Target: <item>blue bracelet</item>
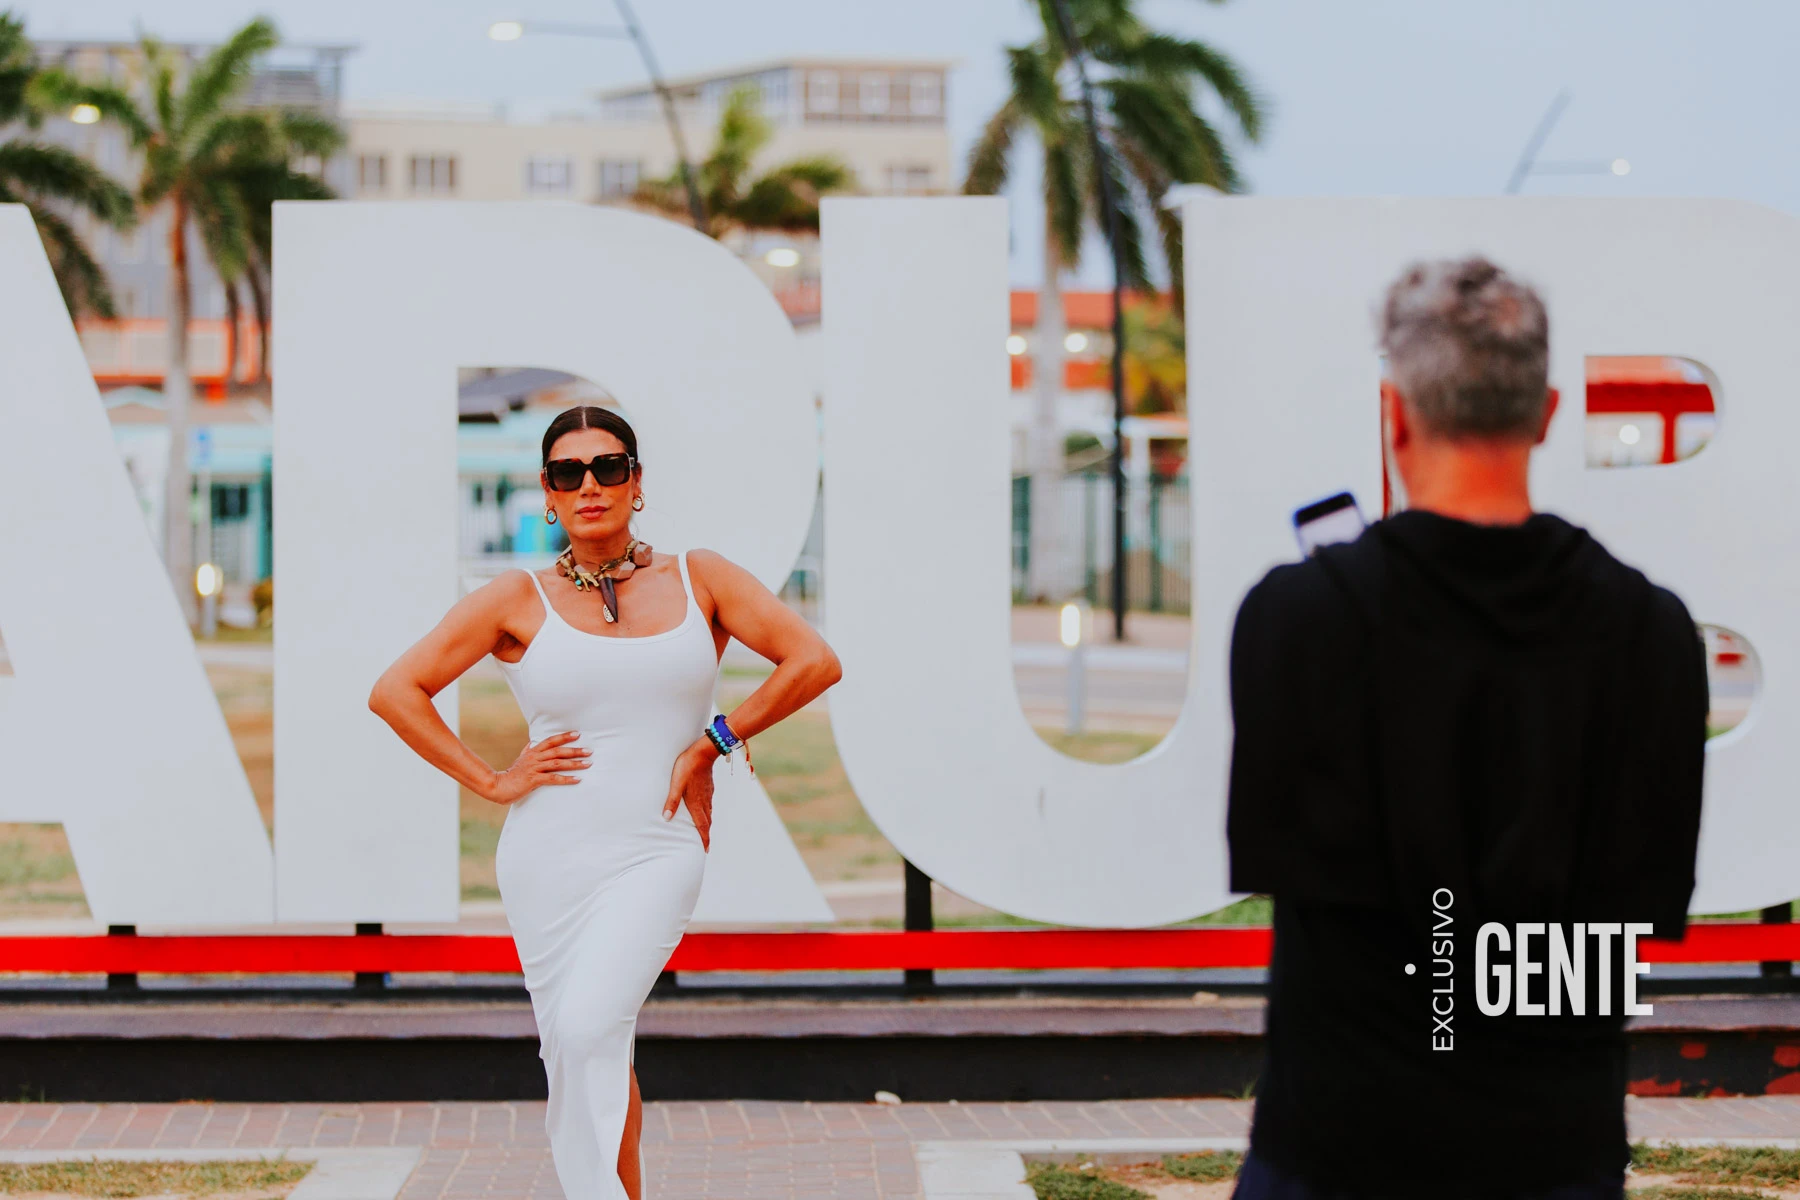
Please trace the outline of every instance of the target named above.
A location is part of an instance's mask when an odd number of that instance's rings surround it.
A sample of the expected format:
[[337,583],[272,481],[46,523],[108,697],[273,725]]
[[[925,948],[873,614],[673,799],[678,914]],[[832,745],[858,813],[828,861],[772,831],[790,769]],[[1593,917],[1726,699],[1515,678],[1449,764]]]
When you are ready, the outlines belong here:
[[732,731],[723,715],[717,715],[704,731],[722,755],[728,757],[743,745],[742,740]]

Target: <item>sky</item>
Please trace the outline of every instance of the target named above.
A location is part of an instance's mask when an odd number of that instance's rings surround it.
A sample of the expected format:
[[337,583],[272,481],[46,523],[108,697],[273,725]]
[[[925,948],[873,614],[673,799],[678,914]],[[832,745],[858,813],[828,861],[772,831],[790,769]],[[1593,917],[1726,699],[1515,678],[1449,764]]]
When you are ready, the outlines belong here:
[[[1629,175],[1535,177],[1527,194],[1737,197],[1800,214],[1800,75],[1790,63],[1800,39],[1800,3],[1786,0],[1441,0],[1138,0],[1141,13],[1156,26],[1207,41],[1233,56],[1268,99],[1274,117],[1261,145],[1240,149],[1250,190],[1269,195],[1490,195],[1500,192],[1533,129],[1560,89],[1573,98],[1540,156],[1545,160],[1629,160]],[[580,108],[592,88],[641,81],[643,74],[630,44],[546,36],[500,45],[484,37],[489,22],[511,17],[606,24],[615,21],[610,0],[0,0],[22,13],[32,36],[120,38],[142,29],[172,40],[214,41],[257,12],[272,16],[289,40],[355,44],[347,69],[348,101],[452,101],[502,105],[517,117]],[[957,169],[982,123],[1004,96],[1002,46],[1031,38],[1034,4],[1013,0],[635,0],[665,72],[674,75],[794,54],[935,58],[953,62],[948,109]],[[1025,162],[1012,191],[1016,282],[1037,283],[1041,220],[1035,172]],[[1105,280],[1104,255],[1095,243],[1081,268],[1084,283]]]

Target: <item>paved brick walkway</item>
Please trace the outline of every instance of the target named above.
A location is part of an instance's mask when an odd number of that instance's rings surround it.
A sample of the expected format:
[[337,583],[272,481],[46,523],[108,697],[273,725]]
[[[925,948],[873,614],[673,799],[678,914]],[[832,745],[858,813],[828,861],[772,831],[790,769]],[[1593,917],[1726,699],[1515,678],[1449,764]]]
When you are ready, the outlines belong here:
[[[1250,1105],[1238,1100],[1079,1103],[862,1105],[758,1102],[652,1104],[646,1108],[645,1162],[652,1200],[806,1200],[888,1200],[919,1195],[912,1146],[918,1140],[1241,1136],[1247,1129]],[[117,1148],[419,1145],[426,1148],[420,1167],[402,1194],[405,1200],[493,1197],[555,1200],[561,1196],[548,1156],[541,1102],[334,1105],[88,1104],[0,1104],[0,1148],[96,1151]],[[1698,1100],[1630,1100],[1631,1130],[1636,1137],[1800,1137],[1800,1096]]]

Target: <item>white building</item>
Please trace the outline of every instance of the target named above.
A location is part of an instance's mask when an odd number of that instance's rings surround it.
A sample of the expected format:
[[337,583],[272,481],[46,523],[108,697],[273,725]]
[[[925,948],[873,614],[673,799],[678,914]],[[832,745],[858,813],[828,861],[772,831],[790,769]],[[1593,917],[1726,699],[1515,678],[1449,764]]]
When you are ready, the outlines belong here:
[[[673,175],[677,161],[660,102],[649,86],[602,91],[594,111],[540,122],[515,122],[492,110],[418,105],[361,106],[348,113],[355,197],[363,199],[437,197],[493,201],[537,198],[603,202],[628,198],[642,180]],[[742,86],[756,89],[774,134],[755,165],[760,168],[797,158],[829,154],[842,159],[856,174],[858,190],[872,194],[928,194],[955,188],[945,116],[947,62],[795,59],[668,81],[689,153],[697,162],[710,153],[724,100]]]

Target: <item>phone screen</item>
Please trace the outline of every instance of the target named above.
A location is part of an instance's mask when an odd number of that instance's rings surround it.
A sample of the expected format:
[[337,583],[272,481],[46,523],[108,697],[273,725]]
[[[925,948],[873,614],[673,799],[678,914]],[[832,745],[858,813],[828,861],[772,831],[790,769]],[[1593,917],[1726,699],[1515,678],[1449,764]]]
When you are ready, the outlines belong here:
[[1323,545],[1353,541],[1363,533],[1365,523],[1353,496],[1346,491],[1297,509],[1293,518],[1297,539],[1303,554],[1309,558]]

